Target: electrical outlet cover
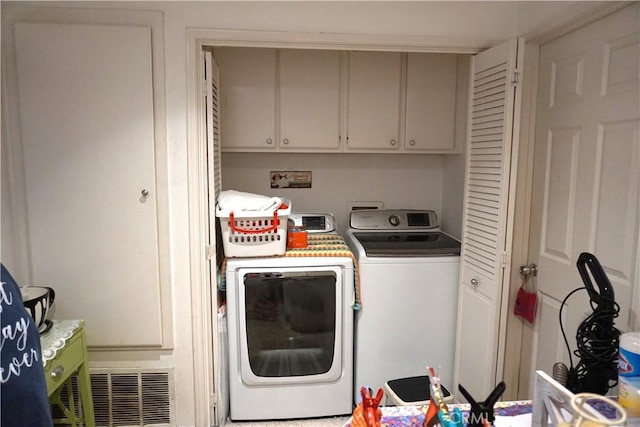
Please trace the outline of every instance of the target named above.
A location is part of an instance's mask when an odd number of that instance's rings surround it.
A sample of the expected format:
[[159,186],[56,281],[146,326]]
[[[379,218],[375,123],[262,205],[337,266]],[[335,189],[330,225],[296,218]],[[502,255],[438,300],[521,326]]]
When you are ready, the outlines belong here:
[[355,210],[376,209],[384,209],[384,203],[380,201],[347,201],[348,209],[348,213]]

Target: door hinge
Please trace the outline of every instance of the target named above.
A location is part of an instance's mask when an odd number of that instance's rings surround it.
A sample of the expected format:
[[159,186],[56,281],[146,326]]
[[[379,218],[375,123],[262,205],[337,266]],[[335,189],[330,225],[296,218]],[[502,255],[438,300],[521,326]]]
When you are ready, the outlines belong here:
[[502,251],[500,254],[500,260],[501,266],[502,268],[506,268],[509,264],[510,262],[509,257],[509,253],[506,251]]
[[520,81],[520,73],[518,70],[514,70],[512,77],[511,83],[517,85]]
[[205,245],[205,256],[207,260],[210,260],[216,257],[216,247],[213,245]]
[[210,404],[211,410],[211,416],[213,417],[212,422],[213,420],[212,426],[216,427],[221,425],[220,421],[218,418],[217,407],[215,395],[212,395]]

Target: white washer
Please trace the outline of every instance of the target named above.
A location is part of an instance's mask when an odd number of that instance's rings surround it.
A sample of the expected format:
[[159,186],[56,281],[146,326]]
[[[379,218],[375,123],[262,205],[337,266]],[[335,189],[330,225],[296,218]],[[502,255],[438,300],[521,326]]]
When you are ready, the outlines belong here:
[[382,388],[387,380],[428,374],[425,367],[430,366],[438,369],[442,384],[450,390],[453,386],[453,377],[460,250],[460,241],[440,231],[434,211],[414,210],[369,210],[352,212],[345,239],[357,258],[360,278],[362,309],[356,314],[355,331],[355,370],[354,393],[356,402],[360,400],[360,386],[367,386],[375,390]]

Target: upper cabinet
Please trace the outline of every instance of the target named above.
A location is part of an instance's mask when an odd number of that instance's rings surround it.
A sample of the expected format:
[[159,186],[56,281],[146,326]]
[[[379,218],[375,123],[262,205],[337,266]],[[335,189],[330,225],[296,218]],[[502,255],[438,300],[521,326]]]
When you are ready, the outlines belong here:
[[220,71],[221,117],[221,137],[222,149],[226,151],[270,151],[277,150],[300,151],[336,151],[340,150],[341,56],[340,51],[322,51],[293,49],[225,48],[214,49],[214,57]]
[[397,150],[400,144],[401,96],[402,59],[401,53],[393,52],[349,52],[348,89],[348,109],[347,120],[348,124],[347,149],[352,150],[364,149],[369,150]]
[[[459,85],[468,85],[467,68],[459,66],[459,55],[447,54],[353,51],[219,47],[213,52],[220,71],[221,115],[221,142],[223,151],[259,152],[264,151],[310,152],[405,153],[456,153],[461,144],[456,144],[456,111],[466,107],[466,100],[460,96]],[[465,135],[460,128],[458,135]]]
[[221,103],[221,141],[224,149],[237,150],[272,150],[276,148],[276,50],[264,48],[221,48],[214,50],[214,56],[219,68]]
[[279,145],[281,149],[326,150],[338,150],[340,146],[341,55],[339,51],[324,51],[289,49],[284,49],[279,51]]
[[455,149],[455,131],[457,75],[457,55],[445,54],[419,54],[409,53],[407,60],[406,121],[405,126],[405,148],[412,151],[425,150],[439,150],[450,151]]

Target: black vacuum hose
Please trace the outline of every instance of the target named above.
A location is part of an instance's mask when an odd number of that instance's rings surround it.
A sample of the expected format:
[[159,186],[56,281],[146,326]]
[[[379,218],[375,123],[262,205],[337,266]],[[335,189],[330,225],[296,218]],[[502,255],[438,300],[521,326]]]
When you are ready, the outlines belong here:
[[[617,369],[620,331],[614,325],[614,320],[619,314],[619,306],[615,301],[613,288],[598,260],[594,255],[584,252],[578,257],[577,266],[585,287],[576,289],[569,294],[562,303],[560,314],[561,319],[562,308],[568,298],[577,291],[584,289],[589,293],[590,303],[593,311],[578,327],[576,334],[577,349],[572,353],[580,359],[578,365],[574,367],[572,362],[568,373],[567,388],[574,393],[587,392],[605,395],[609,389],[617,384]],[[592,277],[598,286],[598,290],[593,286]],[[565,335],[565,342],[569,348]]]

